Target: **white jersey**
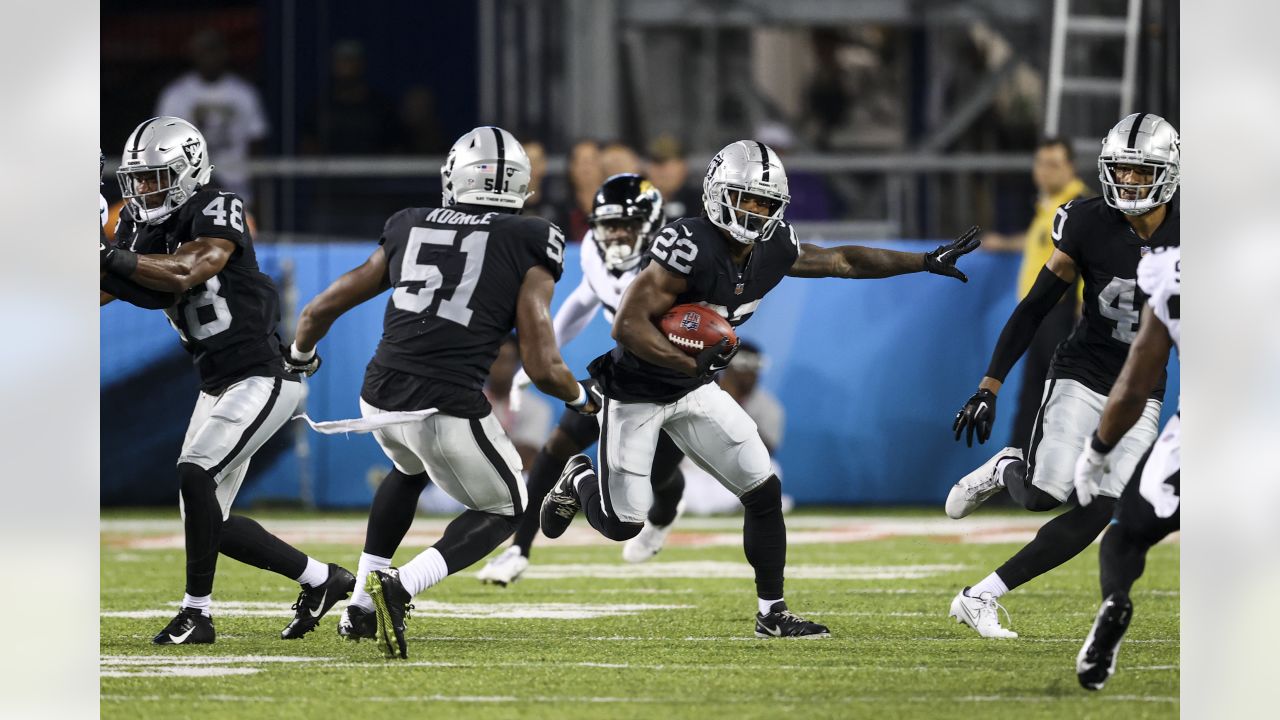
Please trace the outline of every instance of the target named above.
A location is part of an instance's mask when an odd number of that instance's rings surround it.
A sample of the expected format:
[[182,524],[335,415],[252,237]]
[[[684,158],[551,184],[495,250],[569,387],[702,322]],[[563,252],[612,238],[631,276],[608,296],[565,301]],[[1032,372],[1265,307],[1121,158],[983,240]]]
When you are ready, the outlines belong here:
[[109,209],[108,204],[104,196],[100,195],[100,224],[104,229],[108,221]]
[[1180,247],[1156,248],[1141,260],[1137,270],[1137,282],[1157,318],[1166,327],[1175,346],[1180,351]]
[[586,326],[599,308],[603,307],[606,321],[612,323],[624,292],[640,271],[637,267],[618,274],[611,272],[605,268],[603,259],[594,240],[592,232],[588,231],[584,236],[581,245],[580,257],[583,279],[558,311],[553,321],[558,345],[563,346],[579,334]]

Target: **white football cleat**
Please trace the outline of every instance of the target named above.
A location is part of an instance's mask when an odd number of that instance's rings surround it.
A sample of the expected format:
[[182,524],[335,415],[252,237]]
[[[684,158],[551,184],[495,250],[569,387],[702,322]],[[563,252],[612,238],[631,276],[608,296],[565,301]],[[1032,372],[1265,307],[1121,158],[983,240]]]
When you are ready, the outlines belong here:
[[985,638],[1018,638],[1018,633],[1000,626],[998,611],[1004,611],[1007,619],[1009,615],[990,592],[983,592],[979,597],[971,597],[966,594],[970,588],[966,587],[952,600],[949,616],[977,631],[979,635]]
[[951,519],[960,519],[970,514],[984,502],[1004,488],[1003,478],[996,471],[999,461],[1007,458],[1020,460],[1024,458],[1020,448],[1006,447],[997,453],[982,465],[968,474],[953,486],[945,502],[945,512]]
[[521,552],[519,546],[511,546],[506,551],[491,559],[475,576],[484,583],[506,586],[516,581],[529,566],[529,561]]
[[652,559],[663,547],[668,534],[682,515],[686,506],[684,499],[680,499],[676,509],[676,516],[669,525],[662,527],[657,526],[646,520],[642,529],[638,535],[625,543],[622,552],[624,560],[630,563],[641,563]]

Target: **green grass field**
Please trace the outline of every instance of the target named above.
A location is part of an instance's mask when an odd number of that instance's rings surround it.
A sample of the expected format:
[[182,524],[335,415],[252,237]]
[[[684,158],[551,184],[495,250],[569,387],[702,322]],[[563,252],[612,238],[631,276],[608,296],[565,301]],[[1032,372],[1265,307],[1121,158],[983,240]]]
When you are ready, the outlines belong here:
[[[1068,564],[1004,597],[1017,640],[985,640],[946,617],[949,603],[958,588],[982,578],[1024,542],[1046,515],[990,511],[956,523],[935,510],[790,515],[787,599],[793,610],[830,626],[830,640],[756,640],[753,635],[754,591],[740,545],[740,518],[686,518],[658,559],[637,567],[621,562],[620,546],[594,536],[581,518],[562,539],[537,545],[526,577],[507,589],[480,585],[469,568],[420,596],[408,627],[409,661],[384,661],[373,642],[345,643],[334,632],[341,603],[302,641],[280,641],[298,585],[222,557],[213,602],[217,644],[186,647],[152,647],[149,639],[175,614],[183,583],[182,534],[174,513],[104,513],[102,525],[101,709],[103,718],[302,718],[333,717],[624,718],[951,717],[1014,718],[1175,717],[1178,712],[1178,547],[1176,540],[1155,547],[1135,594],[1136,615],[1120,657],[1120,670],[1102,693],[1085,693],[1075,681],[1074,658],[1098,605],[1097,545]],[[253,516],[315,557],[355,569],[363,536],[363,516],[262,513]],[[443,521],[421,516],[395,561],[404,562],[438,536]]]

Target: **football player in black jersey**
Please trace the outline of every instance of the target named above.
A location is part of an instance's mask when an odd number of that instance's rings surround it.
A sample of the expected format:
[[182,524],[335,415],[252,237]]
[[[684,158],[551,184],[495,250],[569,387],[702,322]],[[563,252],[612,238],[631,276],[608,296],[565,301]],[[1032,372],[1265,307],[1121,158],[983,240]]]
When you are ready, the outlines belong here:
[[591,525],[611,540],[627,540],[639,534],[653,499],[649,475],[660,430],[666,432],[683,452],[738,496],[745,507],[744,542],[746,557],[755,570],[757,595],[756,635],[762,637],[824,637],[828,628],[791,614],[783,598],[786,539],[779,479],[772,474],[769,454],[748,414],[711,378],[729,364],[736,349],[723,342],[692,358],[667,340],[654,322],[676,304],[698,303],[717,312],[736,327],[749,319],[768,291],[788,275],[802,277],[876,278],[925,271],[968,280],[954,263],[979,245],[976,226],[955,241],[924,254],[849,246],[823,247],[800,243],[792,227],[782,219],[790,199],[785,171],[776,153],[757,141],[738,141],[724,148],[712,159],[703,182],[703,215],[667,224],[647,252],[644,267],[623,298],[612,329],[618,346],[591,362],[590,370],[605,396],[598,455],[599,476],[586,455],[573,456],[541,507],[543,534],[557,538],[581,509]]
[[[582,239],[580,258],[584,278],[564,302],[553,319],[557,341],[562,347],[578,335],[601,308],[611,324],[623,293],[638,274],[641,258],[663,223],[663,196],[649,181],[636,174],[618,174],[607,179],[597,191],[588,221],[590,229]],[[577,413],[565,413],[532,464],[528,479],[529,506],[537,508],[556,481],[568,459],[597,442],[600,427],[594,418]],[[647,536],[659,548],[677,517],[684,484],[679,465],[684,456],[665,433],[659,435],[653,470],[654,500],[643,532],[628,544]],[[483,582],[505,586],[517,580],[528,567],[532,545],[539,528],[538,514],[528,512],[514,536],[512,546],[488,562],[476,575]],[[632,562],[643,562],[657,552],[627,553],[624,547],[624,557]],[[528,385],[527,375],[521,371],[514,385],[518,388]],[[513,407],[518,395],[512,394]]]
[[140,124],[126,141],[118,179],[126,205],[113,245],[103,242],[99,252],[102,270],[101,291],[145,308],[163,309],[186,350],[192,354],[202,386],[177,465],[187,558],[186,593],[177,616],[152,640],[157,644],[213,643],[215,634],[209,610],[218,553],[296,580],[302,585],[293,620],[280,634],[285,639],[300,638],[315,627],[324,613],[354,588],[354,576],[338,565],[321,563],[280,540],[249,518],[229,513],[253,454],[289,419],[301,396],[301,382],[283,369],[277,333],[278,295],[270,279],[259,271],[250,233],[244,223],[242,200],[234,194],[205,188],[213,169],[202,134],[190,123],[175,117],[157,117]]
[[[1006,487],[1015,501],[1031,511],[1049,511],[1067,501],[1073,489],[1073,469],[1087,437],[1094,428],[1139,327],[1142,300],[1136,284],[1138,261],[1152,246],[1179,245],[1178,189],[1180,148],[1177,131],[1160,116],[1139,112],[1121,120],[1104,138],[1098,161],[1102,197],[1069,202],[1058,210],[1052,233],[1055,249],[1027,296],[1018,304],[1002,332],[987,371],[976,392],[957,413],[953,426],[957,441],[964,434],[971,446],[975,433],[981,444],[989,437],[995,415],[996,397],[1008,372],[1026,350],[1041,320],[1079,277],[1085,282],[1082,318],[1071,335],[1057,347],[1028,449],[1006,447],[951,488],[945,508],[951,518],[962,518]],[[1115,446],[1096,501],[1058,515],[1040,529],[1034,540],[981,582],[961,590],[951,604],[950,615],[985,637],[1017,637],[998,622],[998,597],[1074,557],[1094,540],[1110,520],[1117,500],[1144,452],[1156,438],[1164,387],[1163,372],[1138,420]]]
[[[339,635],[352,639],[376,636],[386,657],[408,657],[404,634],[406,609],[413,596],[482,559],[514,532],[527,506],[520,457],[492,412],[481,388],[504,339],[515,327],[524,368],[538,388],[565,401],[572,409],[590,414],[600,409],[590,383],[577,382],[560,357],[548,311],[555,284],[562,273],[564,242],[560,229],[544,219],[519,215],[529,194],[530,164],[523,148],[508,131],[494,127],[479,127],[458,139],[442,166],[443,208],[406,208],[387,220],[378,246],[365,263],[342,276],[304,307],[286,363],[297,367],[319,362],[315,347],[339,315],[389,289],[382,339],[367,369],[359,399],[364,421],[395,466],[375,493],[357,574],[357,590],[339,625]],[[418,497],[430,479],[468,509],[449,524],[439,542],[396,570],[390,561],[412,522]]]

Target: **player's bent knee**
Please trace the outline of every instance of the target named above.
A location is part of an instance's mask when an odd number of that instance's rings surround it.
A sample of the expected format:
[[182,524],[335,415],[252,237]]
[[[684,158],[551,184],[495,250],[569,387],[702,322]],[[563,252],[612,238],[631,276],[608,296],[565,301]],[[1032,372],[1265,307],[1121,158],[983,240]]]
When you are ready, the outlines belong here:
[[765,482],[742,495],[740,500],[747,512],[759,514],[781,509],[782,497],[780,480],[775,475],[769,477]]
[[643,528],[643,523],[629,523],[618,520],[613,522],[605,523],[605,527],[600,529],[600,532],[607,538],[614,541],[626,541],[636,537]]
[[1050,494],[1038,488],[1032,486],[1024,499],[1023,505],[1026,510],[1037,512],[1045,512],[1053,510],[1061,506],[1062,502]]

